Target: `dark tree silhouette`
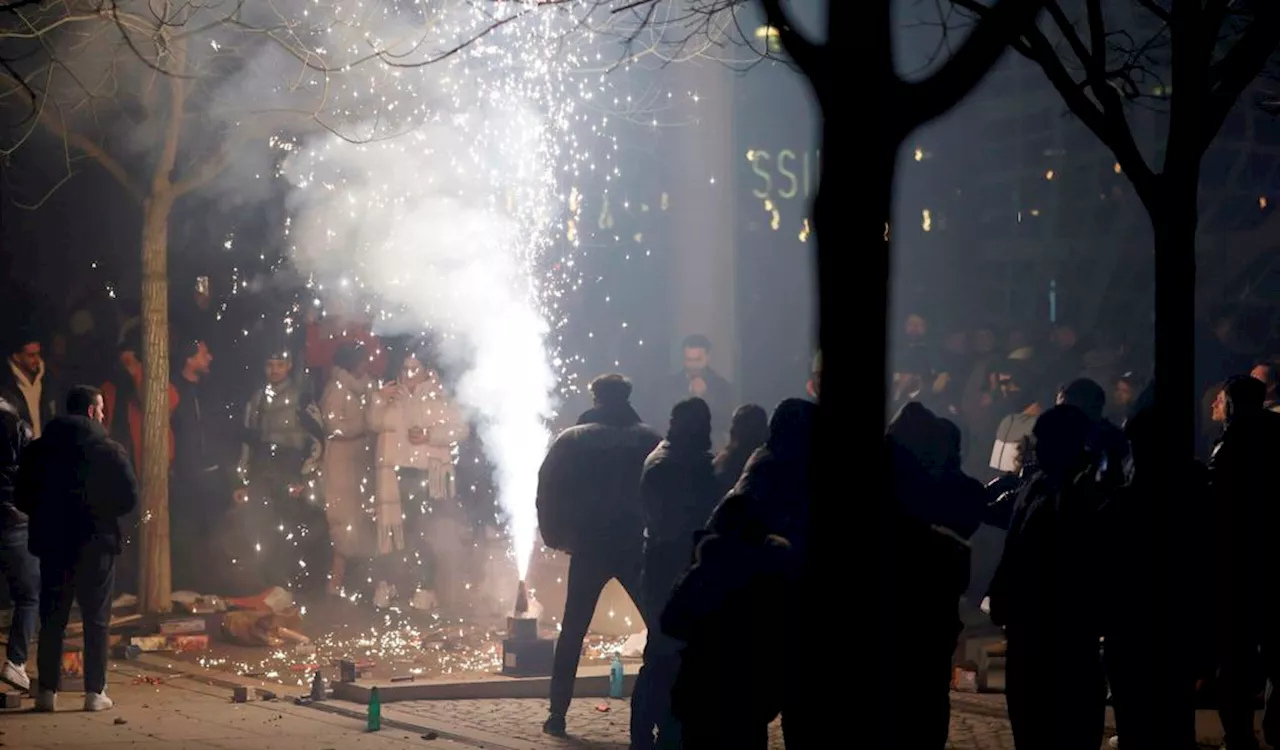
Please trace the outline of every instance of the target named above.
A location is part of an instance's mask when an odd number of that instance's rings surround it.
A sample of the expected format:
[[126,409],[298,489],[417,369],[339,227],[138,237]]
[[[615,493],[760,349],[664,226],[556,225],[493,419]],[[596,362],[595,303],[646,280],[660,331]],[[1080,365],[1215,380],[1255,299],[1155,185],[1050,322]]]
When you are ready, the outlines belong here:
[[[1131,8],[1090,0],[1075,5],[1083,17],[1072,16],[1059,0],[1045,2],[1045,24],[1027,23],[1008,39],[1014,50],[1038,65],[1074,115],[1110,149],[1148,214],[1154,231],[1156,343],[1156,378],[1178,406],[1162,411],[1169,459],[1185,457],[1195,444],[1195,410],[1199,404],[1193,381],[1194,351],[1190,343],[1195,324],[1196,240],[1199,218],[1198,199],[1202,159],[1234,106],[1275,55],[1280,42],[1280,3],[1257,0],[1214,0],[1179,4],[1168,0],[1130,0]],[[1125,112],[1138,100],[1168,109],[1168,128],[1159,160],[1144,155]],[[978,19],[990,18],[991,10],[975,0],[951,0]],[[1130,24],[1114,23],[1118,10],[1129,10]]]
[[[1148,214],[1154,233],[1156,378],[1165,404],[1157,413],[1163,463],[1161,496],[1169,501],[1185,496],[1182,471],[1194,448],[1198,395],[1195,381],[1196,255],[1201,167],[1206,152],[1243,94],[1275,58],[1280,42],[1280,4],[1271,0],[1210,0],[1176,3],[1171,0],[1131,0],[1125,4],[1088,0],[1070,4],[1048,0],[1043,24],[1028,21],[1008,39],[1013,49],[1039,66],[1070,110],[1113,154]],[[1157,159],[1145,155],[1128,120],[1127,109],[1137,103],[1167,109],[1167,131]],[[1170,664],[1169,682],[1178,686],[1166,708],[1179,736],[1192,737],[1191,680]],[[1182,511],[1181,502],[1165,503],[1150,525],[1154,549],[1171,561],[1180,551],[1169,547],[1171,526]],[[1181,591],[1166,591],[1167,627],[1150,635],[1170,655],[1179,647],[1178,632],[1186,618],[1177,610]],[[974,0],[951,0],[978,20],[989,20],[992,11]],[[1127,11],[1127,23],[1117,23],[1118,14]]]

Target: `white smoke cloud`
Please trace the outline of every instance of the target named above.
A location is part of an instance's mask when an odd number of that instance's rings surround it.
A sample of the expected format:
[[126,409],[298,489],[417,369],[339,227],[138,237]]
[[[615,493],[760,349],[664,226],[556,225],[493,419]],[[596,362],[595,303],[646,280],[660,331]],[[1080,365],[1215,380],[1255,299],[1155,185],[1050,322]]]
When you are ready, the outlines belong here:
[[[390,319],[402,334],[430,329],[442,333],[446,369],[459,374],[456,395],[462,406],[478,416],[484,446],[497,475],[498,494],[522,579],[532,555],[537,523],[535,505],[537,473],[549,436],[547,428],[557,381],[548,350],[548,323],[539,261],[561,210],[554,177],[557,166],[548,89],[528,84],[528,76],[547,75],[545,55],[528,33],[514,28],[449,63],[372,76],[360,97],[378,111],[376,117],[349,121],[342,135],[324,131],[291,143],[280,172],[292,187],[287,198],[294,264],[327,288],[342,287],[373,295],[383,310],[408,312]],[[392,133],[396,136],[353,143],[348,133]]]

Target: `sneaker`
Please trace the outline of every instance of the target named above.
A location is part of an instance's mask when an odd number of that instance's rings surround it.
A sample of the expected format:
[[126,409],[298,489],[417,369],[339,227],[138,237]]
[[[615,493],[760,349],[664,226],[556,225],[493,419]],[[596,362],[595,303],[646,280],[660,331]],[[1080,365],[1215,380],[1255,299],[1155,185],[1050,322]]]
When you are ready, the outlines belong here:
[[431,590],[419,589],[414,594],[411,600],[410,605],[413,609],[425,611],[431,611],[437,609],[439,605],[435,592]]
[[543,728],[544,733],[551,736],[561,738],[567,737],[566,726],[566,717],[562,714],[552,713],[544,723]]
[[57,693],[53,691],[41,690],[36,697],[35,707],[35,711],[40,712],[52,712],[56,711],[56,703]]
[[1108,742],[1108,747],[1114,750],[1115,749],[1120,747],[1119,743],[1118,736],[1113,736]]
[[1,681],[22,692],[26,692],[30,690],[30,678],[26,673],[23,665],[6,660],[2,668],[0,668],[0,681]]
[[391,602],[391,589],[386,581],[380,581],[376,587],[373,602],[375,607],[379,609],[385,609],[389,607]]
[[96,712],[110,710],[114,704],[112,699],[106,695],[105,690],[101,693],[85,693],[85,699],[84,710],[88,712]]

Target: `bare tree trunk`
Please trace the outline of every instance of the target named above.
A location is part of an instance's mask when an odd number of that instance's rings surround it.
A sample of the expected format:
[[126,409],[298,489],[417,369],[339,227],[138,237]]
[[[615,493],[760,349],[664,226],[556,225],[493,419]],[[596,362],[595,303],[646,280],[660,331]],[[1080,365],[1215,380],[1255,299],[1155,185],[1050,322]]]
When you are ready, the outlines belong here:
[[[1185,552],[1181,535],[1196,499],[1185,488],[1196,486],[1191,475],[1200,400],[1194,378],[1194,351],[1198,169],[1189,172],[1174,170],[1159,175],[1147,205],[1154,230],[1155,274],[1155,381],[1158,387],[1156,418],[1160,436],[1159,457],[1163,466],[1157,475],[1159,502],[1153,506],[1153,517],[1149,519],[1153,552],[1168,570],[1178,570],[1178,560]],[[1169,658],[1162,668],[1170,670],[1155,683],[1167,686],[1167,703],[1162,702],[1168,742],[1185,742],[1194,736],[1194,677],[1182,659]],[[1182,582],[1166,575],[1166,590],[1162,592],[1164,616],[1148,635],[1158,653],[1173,654],[1197,634],[1187,631],[1188,616]]]
[[154,190],[145,205],[142,241],[142,323],[144,374],[142,399],[143,411],[141,470],[142,505],[139,556],[139,606],[141,611],[151,613],[171,611],[171,586],[168,491],[170,411],[169,406],[169,349],[167,251],[169,221],[174,199],[169,190]]

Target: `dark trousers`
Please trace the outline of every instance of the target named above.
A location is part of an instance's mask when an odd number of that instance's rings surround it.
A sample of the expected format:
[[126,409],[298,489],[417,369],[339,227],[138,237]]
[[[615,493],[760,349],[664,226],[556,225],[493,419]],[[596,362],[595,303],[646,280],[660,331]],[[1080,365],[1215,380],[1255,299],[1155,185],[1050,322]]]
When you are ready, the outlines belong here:
[[[649,625],[643,662],[631,699],[631,749],[638,750],[649,748],[680,748],[680,727],[672,712],[671,692],[679,675],[681,643],[661,633],[658,623],[675,583],[689,565],[691,552],[688,544],[648,546],[645,551],[642,581],[643,609],[647,616]],[[655,727],[658,733],[656,745],[654,737]]]
[[1268,744],[1275,746],[1280,742],[1280,638],[1273,628],[1262,628],[1251,623],[1219,634],[1218,710],[1227,744],[1232,748],[1258,748],[1253,725],[1257,693],[1266,685],[1265,711],[1262,724],[1263,736]]
[[14,609],[8,636],[7,660],[20,666],[27,662],[30,641],[35,637],[37,624],[40,580],[39,562],[28,550],[28,528],[25,524],[0,530],[0,568],[3,572]]
[[550,690],[550,712],[565,715],[572,700],[583,643],[602,590],[609,580],[616,578],[640,610],[642,617],[647,617],[639,584],[643,563],[643,554],[638,542],[633,549],[614,549],[606,551],[587,551],[571,555],[568,575],[565,610],[555,650]]
[[60,688],[63,642],[73,601],[79,606],[84,627],[84,668],[86,692],[101,693],[105,689],[108,660],[109,621],[116,555],[89,547],[72,558],[43,557],[40,561],[40,631],[38,649],[39,688],[43,691],[56,691]]
[[1100,747],[1103,737],[1106,689],[1098,644],[1083,638],[1080,642],[1060,643],[1009,633],[1006,659],[1008,710],[1016,747],[1049,750],[1079,750]]
[[207,593],[225,590],[226,581],[222,580],[220,565],[210,565],[210,560],[219,559],[215,551],[213,531],[225,516],[231,492],[221,473],[216,470],[175,472],[171,478],[170,529],[170,541],[173,589]]

